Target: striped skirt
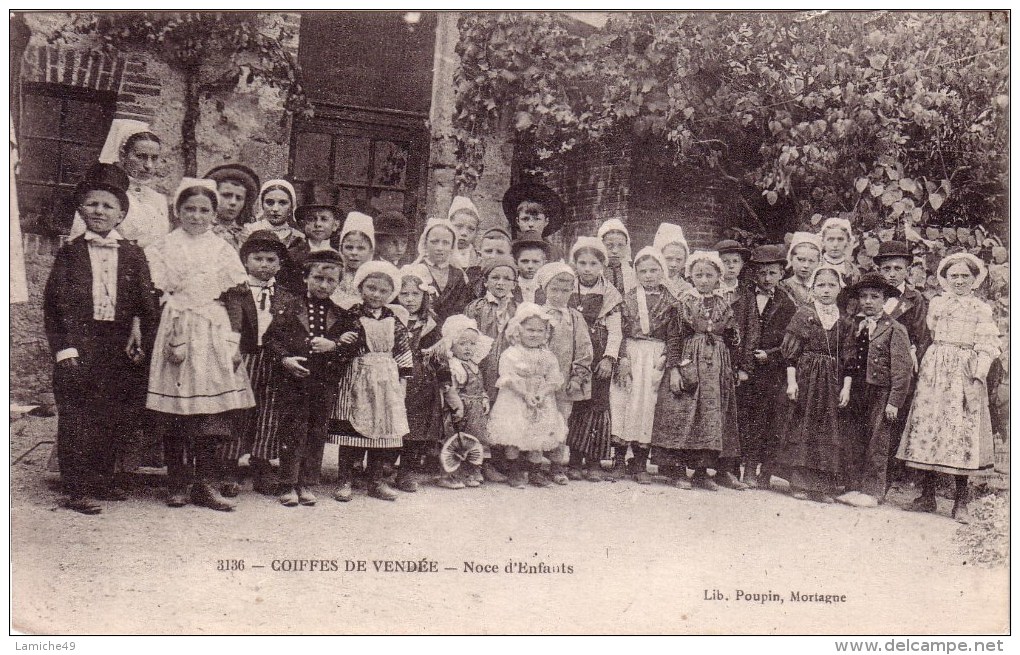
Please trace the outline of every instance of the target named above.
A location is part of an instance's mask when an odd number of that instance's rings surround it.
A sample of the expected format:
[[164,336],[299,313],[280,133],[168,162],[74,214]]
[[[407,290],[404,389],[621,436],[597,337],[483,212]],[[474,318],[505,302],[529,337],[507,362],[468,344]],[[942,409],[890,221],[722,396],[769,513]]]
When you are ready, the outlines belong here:
[[262,348],[255,353],[243,356],[243,363],[250,380],[256,403],[256,407],[239,413],[234,438],[220,445],[219,453],[222,460],[235,461],[245,454],[250,453],[254,459],[272,460],[280,458],[280,445],[279,434],[280,412],[277,406],[277,395],[273,378],[277,372],[269,356]]
[[[392,404],[393,408],[385,409],[376,406],[376,411],[394,411],[398,409],[403,415],[403,429],[401,434],[390,436],[374,437],[363,434],[353,427],[351,419],[355,413],[354,406],[359,395],[355,385],[364,386],[365,380],[355,378],[367,372],[364,366],[358,366],[363,355],[348,367],[339,384],[338,398],[329,422],[329,443],[343,446],[374,449],[401,448],[403,444],[403,436],[407,433],[406,418],[406,410],[403,397],[399,398],[399,405],[394,398],[392,403],[387,403],[384,398],[376,398],[382,404]],[[393,374],[396,375],[396,368],[393,364]],[[389,362],[393,361],[390,357]]]

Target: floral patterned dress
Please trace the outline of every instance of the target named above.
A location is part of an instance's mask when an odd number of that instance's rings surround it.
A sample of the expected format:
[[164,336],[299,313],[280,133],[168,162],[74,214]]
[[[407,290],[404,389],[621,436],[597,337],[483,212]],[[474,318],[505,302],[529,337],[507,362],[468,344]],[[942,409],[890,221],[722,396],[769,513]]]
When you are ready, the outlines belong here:
[[922,359],[915,395],[902,440],[896,456],[912,468],[944,472],[956,475],[974,475],[991,474],[994,463],[993,438],[986,385],[982,383],[977,390],[967,387],[981,357],[993,361],[1001,352],[999,333],[990,307],[976,297],[943,294],[932,299],[926,319],[934,340]]

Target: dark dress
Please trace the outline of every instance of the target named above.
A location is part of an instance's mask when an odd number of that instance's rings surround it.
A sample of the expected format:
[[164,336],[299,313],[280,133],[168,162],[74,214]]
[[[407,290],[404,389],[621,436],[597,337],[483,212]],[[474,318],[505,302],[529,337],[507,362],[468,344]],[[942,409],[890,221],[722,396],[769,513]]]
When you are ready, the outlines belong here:
[[441,333],[434,320],[430,317],[423,321],[413,316],[406,326],[412,357],[412,376],[407,382],[405,403],[410,431],[404,440],[418,442],[439,442],[444,438],[441,393],[441,388],[450,383],[450,375],[445,357],[437,356],[423,352],[436,344],[441,339]]
[[[668,329],[666,344],[666,373],[662,376],[656,404],[651,444],[653,459],[661,465],[687,465],[695,469],[713,466],[717,457],[735,458],[740,456],[735,385],[735,369],[731,352],[737,345],[735,318],[727,300],[717,296],[701,297],[690,293],[682,298]],[[696,366],[698,383],[695,389],[675,394],[670,389],[669,372],[688,359]]]
[[825,330],[812,306],[800,307],[789,323],[781,349],[788,366],[795,366],[799,400],[788,403],[783,440],[778,459],[793,488],[830,494],[834,491],[842,464],[843,442],[838,405],[844,372],[843,361],[850,343],[851,322],[842,315],[830,330]]
[[[593,375],[591,381],[591,399],[575,401],[568,424],[567,444],[573,453],[578,453],[591,463],[610,458],[611,435],[610,392],[612,377],[603,378]],[[615,288],[605,285],[616,293],[611,294],[591,293],[583,295],[575,292],[570,298],[569,306],[579,311],[585,320],[593,348],[592,368],[596,367],[605,354],[609,333],[606,323],[606,317],[613,313],[621,311],[622,298]]]
[[516,311],[517,301],[511,298],[505,311],[501,314],[498,310],[498,305],[485,294],[467,305],[463,312],[466,316],[475,320],[481,333],[493,339],[493,343],[489,352],[479,364],[486,391],[491,401],[494,402],[498,392],[496,384],[499,377],[498,368],[499,357],[510,345],[509,341],[506,336],[506,327]]
[[450,265],[448,278],[446,286],[441,288],[430,271],[433,286],[440,290],[432,302],[432,308],[436,315],[436,322],[441,326],[447,318],[453,315],[463,313],[466,307],[475,297],[464,272],[458,267]]

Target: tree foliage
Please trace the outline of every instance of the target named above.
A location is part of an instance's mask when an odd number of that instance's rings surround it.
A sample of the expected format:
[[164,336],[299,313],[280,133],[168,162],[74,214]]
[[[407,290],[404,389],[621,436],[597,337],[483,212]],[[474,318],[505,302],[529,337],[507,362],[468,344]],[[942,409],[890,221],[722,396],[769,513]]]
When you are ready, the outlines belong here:
[[[197,148],[195,128],[200,116],[200,100],[235,91],[239,84],[261,84],[282,91],[286,114],[310,115],[311,107],[302,87],[300,68],[294,55],[284,45],[295,36],[277,15],[252,12],[132,12],[76,13],[67,30],[101,39],[105,49],[114,52],[137,49],[146,51],[182,74],[185,82],[184,115],[181,130],[181,138],[185,175],[195,175],[197,166]],[[62,38],[65,34],[56,34],[54,38]],[[222,101],[216,105],[222,110]]]
[[1008,21],[1005,13],[969,12],[900,13],[896,12],[613,13],[603,28],[584,36],[562,13],[469,13],[461,17],[455,124],[461,159],[457,176],[469,188],[479,176],[486,132],[504,124],[534,140],[540,158],[553,157],[622,125],[641,133],[652,131],[671,145],[677,162],[709,167],[724,177],[755,189],[768,204],[789,203],[805,227],[834,214],[850,216],[862,230],[888,229],[916,241],[925,225],[973,227],[1004,219],[1007,213],[1008,109]]

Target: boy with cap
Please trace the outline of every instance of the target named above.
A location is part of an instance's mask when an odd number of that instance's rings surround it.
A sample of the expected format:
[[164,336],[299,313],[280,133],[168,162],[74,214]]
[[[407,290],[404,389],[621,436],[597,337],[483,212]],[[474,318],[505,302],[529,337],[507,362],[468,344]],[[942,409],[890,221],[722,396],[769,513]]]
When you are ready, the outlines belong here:
[[513,256],[516,262],[518,271],[518,292],[514,295],[518,303],[529,302],[541,305],[544,301],[544,295],[541,291],[536,276],[538,270],[547,263],[554,259],[552,245],[543,239],[538,231],[530,231],[522,234],[512,245]]
[[375,259],[379,260],[388,261],[396,266],[400,266],[403,262],[407,251],[411,233],[411,228],[403,213],[393,210],[388,210],[380,214],[375,218],[374,225],[376,244]]
[[264,347],[264,339],[277,307],[295,302],[296,296],[283,289],[276,279],[287,259],[287,248],[274,232],[267,230],[253,232],[241,246],[240,257],[248,275],[248,286],[253,301],[249,307],[254,307],[256,325],[255,340],[248,352],[242,355],[242,361],[248,374],[256,404],[254,408],[244,411],[240,418],[236,435],[220,445],[218,455],[224,465],[227,476],[220,492],[225,496],[234,497],[240,493],[240,471],[237,464],[240,457],[249,453],[254,490],[259,493],[276,494],[278,479],[269,461],[280,458],[280,411],[277,407],[276,386],[273,381],[274,366]]
[[509,223],[512,236],[516,239],[521,238],[524,233],[531,231],[537,232],[539,238],[545,238],[559,231],[563,223],[564,211],[563,202],[553,190],[545,185],[533,182],[526,182],[513,185],[507,191],[502,200],[502,208]]
[[839,497],[838,501],[858,507],[873,507],[884,501],[892,430],[904,411],[913,371],[910,353],[910,341],[906,328],[884,312],[886,300],[900,296],[900,290],[888,283],[880,273],[868,273],[848,289],[850,297],[856,299],[860,314],[854,319],[852,355],[847,365],[847,372],[852,379],[850,401],[846,415],[847,460],[845,468],[847,493]]
[[[913,256],[907,243],[900,241],[888,241],[880,244],[878,253],[873,260],[878,271],[889,284],[900,290],[900,296],[887,299],[883,309],[888,316],[901,324],[906,328],[910,342],[910,352],[914,373],[918,371],[919,364],[931,342],[931,337],[927,322],[928,303],[923,295],[907,283]],[[894,455],[906,423],[906,412],[900,412],[892,433],[890,459],[893,475],[889,475],[891,482],[894,477],[901,477],[905,472],[905,467]],[[910,407],[913,399],[913,385],[905,402],[904,407]]]
[[219,200],[217,207],[217,220],[211,229],[216,234],[222,237],[237,249],[241,244],[241,233],[243,224],[253,220],[251,211],[260,188],[259,178],[251,168],[238,164],[225,164],[209,170],[204,177],[213,180],[217,183],[217,193]]
[[356,316],[334,304],[329,298],[338,285],[343,263],[339,254],[330,249],[310,253],[304,264],[306,295],[300,299],[289,296],[274,308],[272,320],[264,340],[267,353],[278,366],[275,379],[281,412],[281,421],[287,428],[281,442],[281,480],[283,491],[278,500],[285,506],[314,505],[317,500],[310,487],[318,481],[331,411],[336,403],[340,377],[365,337]]
[[53,388],[58,410],[58,454],[62,485],[68,496],[65,507],[84,514],[99,514],[102,507],[93,500],[126,500],[126,493],[114,486],[114,467],[118,446],[110,441],[117,436],[131,434],[144,406],[147,370],[144,364],[152,348],[160,311],[147,262],[141,248],[122,238],[116,229],[128,210],[128,177],[119,167],[107,164],[95,164],[75,190],[74,200],[86,227],[85,234],[70,241],[58,251],[44,293],[44,327],[55,361]]
[[[781,426],[779,409],[785,404],[786,364],[780,350],[788,324],[796,311],[796,303],[778,285],[785,271],[786,261],[785,247],[781,245],[762,245],[753,250],[750,261],[754,269],[754,281],[752,310],[757,318],[759,339],[757,347],[743,366],[747,366],[748,379],[738,385],[738,407],[740,411],[741,447],[744,470],[744,483],[751,487],[770,486],[772,460],[779,445]],[[762,465],[759,480],[757,468]]]
[[339,208],[329,204],[306,204],[298,207],[295,212],[296,221],[305,236],[305,240],[299,240],[288,249],[286,263],[280,271],[280,281],[289,291],[300,295],[304,293],[304,283],[303,266],[311,253],[326,250],[339,250],[334,238],[339,226]]

